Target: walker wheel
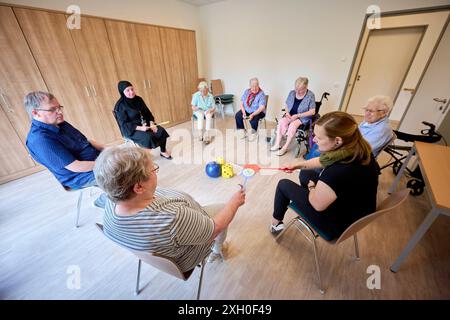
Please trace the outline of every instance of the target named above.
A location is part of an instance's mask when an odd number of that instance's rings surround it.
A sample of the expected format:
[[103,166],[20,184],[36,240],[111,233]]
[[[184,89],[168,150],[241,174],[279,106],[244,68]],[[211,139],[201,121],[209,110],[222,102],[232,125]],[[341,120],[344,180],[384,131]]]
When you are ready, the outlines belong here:
[[411,189],[410,193],[414,196],[417,196],[422,194],[424,190],[425,185],[424,184],[421,180],[413,179],[412,179],[407,182],[407,188],[409,188]]
[[395,175],[399,175],[398,174],[401,168],[402,164],[400,161],[398,161],[394,163],[393,166],[393,172]]

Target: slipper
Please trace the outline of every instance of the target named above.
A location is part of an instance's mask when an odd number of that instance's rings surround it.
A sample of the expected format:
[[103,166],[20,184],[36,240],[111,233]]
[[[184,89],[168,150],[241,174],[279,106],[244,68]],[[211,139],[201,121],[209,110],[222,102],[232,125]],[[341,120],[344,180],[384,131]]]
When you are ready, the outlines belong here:
[[172,156],[167,157],[162,154],[161,152],[160,155],[160,156],[166,159],[171,160],[173,159]]

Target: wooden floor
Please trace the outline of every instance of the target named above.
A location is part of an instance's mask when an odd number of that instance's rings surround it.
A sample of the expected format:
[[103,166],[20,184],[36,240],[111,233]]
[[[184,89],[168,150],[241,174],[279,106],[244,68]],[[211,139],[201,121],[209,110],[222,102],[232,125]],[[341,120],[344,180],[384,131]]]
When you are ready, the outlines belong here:
[[[318,292],[312,247],[295,229],[288,231],[279,244],[275,243],[269,230],[276,184],[282,177],[297,181],[297,174],[276,173],[272,175],[257,175],[248,182],[247,202],[239,211],[228,232],[228,249],[225,262],[206,265],[202,299],[450,299],[450,218],[439,217],[408,257],[397,274],[390,273],[389,268],[423,220],[430,207],[426,193],[418,197],[411,196],[399,210],[372,223],[359,234],[361,261],[354,261],[352,240],[348,240],[338,247],[331,246],[319,239],[319,248],[323,279],[326,285],[326,294],[322,295]],[[90,205],[97,195],[84,199],[79,228],[74,229],[74,223],[77,194],[65,192],[47,170],[0,186],[0,299],[195,299],[198,269],[189,281],[183,283],[144,264],[141,277],[143,290],[138,297],[133,296],[137,266],[137,258],[104,237],[93,224],[102,221],[102,211]],[[175,188],[189,193],[202,204],[226,201],[242,181],[241,177],[212,179],[204,174],[204,164],[176,163],[161,159],[155,150],[155,160],[161,167],[158,177],[160,186]],[[380,266],[381,274],[381,290],[369,290],[366,284],[368,277],[367,268],[372,265]],[[394,176],[389,167],[380,177],[378,198],[383,199]],[[170,146],[177,154],[176,129],[190,130],[190,122],[168,129],[172,136]],[[72,276],[73,265],[80,269],[81,289],[69,289]],[[213,160],[212,149],[220,143],[219,139],[203,150],[204,162]],[[218,128],[234,128],[233,118],[216,120]],[[227,159],[233,158],[230,152],[238,147],[227,143],[223,150]],[[203,151],[200,142],[194,141],[193,154]],[[262,136],[259,142],[252,143],[265,150],[266,144]],[[242,141],[237,141],[241,152],[248,153]],[[280,161],[287,162],[293,158],[289,152]],[[263,152],[268,156],[278,159],[273,153]],[[389,160],[380,156],[380,163]],[[287,218],[294,217],[289,211]]]

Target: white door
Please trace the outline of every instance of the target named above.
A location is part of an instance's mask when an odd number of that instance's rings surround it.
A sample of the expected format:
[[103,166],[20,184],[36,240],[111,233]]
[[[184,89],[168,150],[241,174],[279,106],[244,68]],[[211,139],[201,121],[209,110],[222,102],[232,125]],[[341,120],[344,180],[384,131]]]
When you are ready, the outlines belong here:
[[450,132],[450,126],[448,113],[450,100],[450,29],[448,25],[444,34],[425,74],[411,103],[411,104],[399,126],[399,130],[414,134],[418,134],[426,127],[420,122],[425,121],[432,123],[437,127],[439,131]]
[[402,28],[371,30],[367,44],[351,95],[348,107],[347,112],[354,115],[364,115],[362,108],[366,103],[369,98],[375,95],[386,95],[395,98],[400,89],[403,80],[408,70],[424,32],[424,27],[410,27],[406,28]]
[[[390,94],[395,101],[394,107],[390,115],[390,120],[400,121],[403,117],[407,108],[414,97],[419,83],[442,34],[442,32],[446,26],[450,10],[446,9],[439,11],[385,15],[381,17],[379,25],[381,29],[376,31],[395,30],[401,28],[408,29],[412,27],[425,27],[425,31],[416,50],[410,53],[413,57],[411,64],[407,67],[408,72],[401,81],[401,89],[394,94]],[[357,94],[358,88],[353,90],[356,85],[359,85],[357,79],[362,66],[363,58],[366,54],[370,34],[376,30],[369,30],[369,23],[364,30],[355,56],[349,79],[341,104],[341,109],[351,113],[360,114],[360,108],[369,97],[375,94],[382,94],[383,91],[379,92],[367,91],[360,94],[359,99],[357,96],[352,98],[360,101],[350,101],[352,95]],[[382,88],[390,86],[392,79],[384,74],[381,80],[377,78],[377,82],[372,84],[379,90],[389,90]],[[391,68],[386,68],[381,64],[377,64],[369,66],[374,69],[382,69],[389,74]],[[388,54],[396,54],[397,49],[387,48]],[[361,86],[369,91],[372,86]],[[368,77],[361,74],[360,81]],[[351,108],[349,108],[349,102],[353,102]],[[387,52],[380,52],[379,55],[384,54]],[[396,43],[391,45],[397,48]]]

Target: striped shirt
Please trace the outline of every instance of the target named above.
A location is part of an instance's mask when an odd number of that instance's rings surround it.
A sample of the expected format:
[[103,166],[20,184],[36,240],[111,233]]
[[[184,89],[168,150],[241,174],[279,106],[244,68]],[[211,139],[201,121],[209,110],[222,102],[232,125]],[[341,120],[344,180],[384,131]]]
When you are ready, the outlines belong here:
[[211,237],[214,230],[214,222],[196,201],[189,195],[179,191],[157,188],[154,201],[143,210],[131,216],[120,216],[115,213],[115,203],[108,199],[105,209],[104,220],[104,234],[118,244],[131,249],[159,254],[173,259],[183,272],[191,270],[206,256],[211,249],[212,242]]

